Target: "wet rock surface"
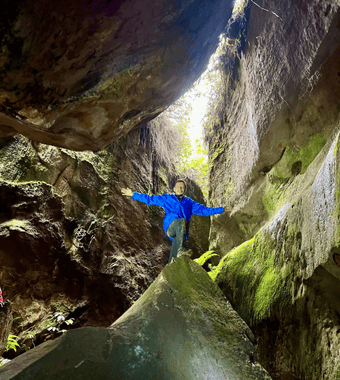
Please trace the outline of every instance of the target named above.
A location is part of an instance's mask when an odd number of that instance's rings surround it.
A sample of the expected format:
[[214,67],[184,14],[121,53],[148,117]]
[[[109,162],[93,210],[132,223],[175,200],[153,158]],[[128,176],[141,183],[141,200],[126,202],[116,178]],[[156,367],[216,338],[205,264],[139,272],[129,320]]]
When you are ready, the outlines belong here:
[[274,379],[288,378],[299,379],[317,379],[321,378],[336,379],[339,372],[338,362],[340,293],[340,269],[333,257],[337,255],[339,243],[338,224],[339,197],[334,193],[338,182],[339,154],[337,140],[331,146],[327,145],[305,172],[291,183],[285,195],[286,203],[279,210],[271,221],[259,230],[254,238],[226,253],[216,269],[212,270],[211,275],[219,285],[239,314],[253,328],[258,340],[259,359]]
[[[147,209],[121,195],[120,190],[123,186],[135,186],[141,191],[152,185],[152,178],[159,181],[159,186],[168,187],[153,170],[149,155],[144,151],[143,144],[137,150],[133,147],[142,140],[143,131],[136,131],[132,137],[126,139],[118,153],[105,152],[98,156],[90,152],[78,156],[73,152],[33,143],[22,137],[11,138],[3,144],[1,151],[1,181],[0,258],[1,284],[5,299],[11,299],[15,321],[13,331],[32,348],[32,343],[37,344],[51,337],[48,328],[59,327],[51,336],[59,335],[61,329],[72,327],[56,323],[56,314],[75,319],[75,326],[108,326],[124,312],[139,296],[159,273],[167,261],[170,248],[161,227],[162,214],[157,210],[150,214]],[[133,157],[138,157],[138,165],[134,167]]]
[[[326,140],[332,137],[338,123],[339,107],[339,33],[338,24],[340,19],[339,2],[323,1],[307,2],[281,4],[269,3],[262,7],[276,14],[262,10],[253,4],[249,13],[247,42],[242,53],[240,65],[228,69],[227,76],[231,79],[223,100],[219,105],[220,111],[213,135],[210,140],[211,156],[214,168],[211,173],[211,184],[212,200],[217,199],[216,203],[222,199],[235,205],[234,214],[237,218],[237,225],[232,225],[233,232],[225,234],[224,242],[231,248],[252,237],[269,217],[267,209],[263,206],[262,201],[266,179],[274,165],[282,158],[286,161],[285,173],[275,173],[275,177],[288,180],[300,173],[299,161],[307,160],[311,161],[321,149]],[[221,153],[214,159],[216,151]],[[313,145],[318,145],[312,153]],[[306,152],[310,157],[302,157]],[[302,172],[307,168],[305,162]]]
[[195,379],[270,379],[269,375],[257,362],[253,344],[251,342],[252,332],[231,307],[218,288],[200,266],[186,258],[177,258],[173,263],[165,267],[161,274],[138,301],[108,329],[88,328],[74,330],[52,342],[48,342],[15,359],[0,370],[1,378],[5,380],[14,379],[24,379],[32,376],[36,379],[67,379],[90,379],[94,377],[100,379]]
[[[21,135],[0,140],[0,207],[0,277],[5,299],[12,300],[14,323],[11,331],[20,337],[21,348],[16,352],[12,350],[5,355],[11,358],[47,340],[60,335],[63,330],[83,326],[107,327],[135,302],[160,272],[168,260],[171,244],[162,230],[163,210],[155,206],[148,207],[121,195],[122,186],[144,193],[152,192],[157,193],[169,192],[177,175],[172,166],[163,162],[155,147],[148,126],[143,126],[101,153],[83,152],[79,153],[33,142]],[[208,248],[209,218],[193,218],[191,239],[188,244],[197,258]],[[202,194],[194,183],[189,183],[189,195],[199,202],[204,201]],[[72,319],[74,324],[65,323]]]
[[20,0],[10,1],[6,0],[0,22],[0,42],[2,48],[0,58],[0,78],[2,85],[0,95],[0,136],[4,137],[20,133],[34,140],[74,150],[98,150],[106,147],[134,128],[158,115],[198,78],[218,44],[218,38],[231,15],[232,1],[213,0],[208,2],[196,1],[121,1],[106,2],[94,0],[85,3],[80,0],[69,2],[65,0],[60,1],[38,0],[30,1]]
[[[201,262],[240,315],[252,327],[258,342],[256,350],[260,362],[274,379],[317,380],[339,378],[339,1],[253,2],[245,16],[250,18],[239,23],[248,30],[242,38],[242,52],[227,63],[226,91],[216,108],[219,119],[210,127],[210,199],[213,206],[232,203],[233,213],[212,218],[209,261]],[[38,339],[21,336],[27,347],[59,335],[66,324],[56,323],[56,314],[75,319],[75,326],[109,327],[136,300],[166,265],[169,248],[161,229],[162,215],[157,208],[148,208],[120,196],[120,187],[128,186],[140,192],[162,193],[171,186],[172,169],[156,161],[148,132],[142,128],[95,155],[90,152],[78,153],[42,145],[20,137],[8,137],[0,141],[1,205],[5,211],[0,217],[0,278],[5,280],[4,293],[13,303],[13,331],[37,333]],[[51,128],[54,145],[79,144],[73,148],[94,150],[121,136],[142,120],[159,113],[164,100],[153,83],[148,88],[142,80],[135,82],[139,65],[134,61],[116,70],[113,82],[105,71],[108,66],[106,58],[89,60],[86,82],[75,78],[58,100],[47,92],[45,105],[53,98],[50,110],[26,106],[32,99],[22,95],[31,88],[8,71],[17,82],[4,78],[3,115],[0,117],[2,136],[11,136],[22,124],[34,124],[34,138],[43,142],[47,132],[43,128]],[[212,347],[219,349],[219,355],[230,355],[219,335],[213,333],[198,342],[191,338],[196,334],[197,322],[185,322],[209,309],[206,303],[185,315],[180,294],[163,288],[171,295],[164,298],[154,293],[156,307],[147,315],[158,323],[143,325],[140,312],[147,302],[143,296],[112,329],[122,335],[115,342],[125,354],[123,361],[130,369],[144,371],[149,359],[158,358],[153,368],[156,371],[165,360],[171,360],[169,368],[179,368],[177,359],[167,352],[163,356],[161,347],[150,345],[145,337],[157,332],[158,341],[165,345],[169,336],[176,339],[172,326],[182,329],[176,342],[183,345],[187,340],[194,349],[192,352],[207,352]],[[104,121],[111,109],[110,96],[118,101],[120,131],[102,135]],[[165,55],[172,63],[160,70],[170,80],[164,94],[171,92],[173,81],[180,81],[183,73],[173,60],[172,50]],[[89,111],[99,123],[96,130],[73,138],[65,126],[71,119],[80,134]],[[192,226],[196,255],[208,248],[207,240],[201,239],[209,225]],[[135,96],[154,88],[148,116],[135,106]],[[76,330],[42,349],[75,339],[78,331],[91,331],[105,339],[113,335],[109,330]],[[248,343],[245,351],[236,349],[232,356],[244,363],[254,362],[253,348]],[[63,116],[68,117],[48,126],[48,118],[57,115],[62,104]],[[145,75],[155,76],[142,48]],[[4,47],[1,64],[9,68],[8,53]],[[209,366],[209,374],[221,373],[218,364]],[[82,372],[82,360],[69,364]],[[103,31],[107,25],[98,18],[98,30]],[[193,361],[185,370],[196,375]],[[77,107],[89,107],[77,114]],[[98,64],[99,82],[94,74]],[[182,74],[173,76],[173,67]],[[37,74],[37,89],[42,88]],[[166,101],[177,96],[173,91]],[[48,327],[56,327],[57,331],[49,332]],[[47,54],[48,49],[41,52],[41,58]],[[128,328],[134,333],[122,334]],[[16,20],[19,9],[11,17]],[[177,321],[163,325],[169,319]],[[200,368],[201,375],[208,367]]]
[[273,379],[338,379],[340,371],[338,360],[339,335],[340,275],[337,259],[339,243],[339,144],[338,140],[339,124],[339,2],[312,2],[291,2],[289,6],[272,2],[258,3],[263,9],[253,4],[250,12],[247,45],[241,56],[238,71],[228,71],[230,84],[221,106],[221,110],[210,141],[211,155],[214,159],[214,166],[211,172],[211,187],[212,201],[217,203],[224,199],[234,205],[231,217],[212,221],[210,247],[223,257],[220,262],[210,273],[239,314],[251,326],[258,340],[257,350],[261,364],[268,370]]

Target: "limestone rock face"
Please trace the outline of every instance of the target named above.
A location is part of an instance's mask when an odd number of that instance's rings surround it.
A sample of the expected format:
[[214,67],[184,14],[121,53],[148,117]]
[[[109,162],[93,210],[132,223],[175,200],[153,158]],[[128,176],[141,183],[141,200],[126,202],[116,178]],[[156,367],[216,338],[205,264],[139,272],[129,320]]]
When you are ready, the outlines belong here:
[[327,144],[304,174],[299,175],[275,202],[279,201],[277,213],[254,237],[224,255],[217,267],[210,272],[211,276],[218,284],[242,318],[251,325],[258,338],[258,347],[259,359],[274,379],[281,379],[286,377],[316,379],[322,378],[337,379],[340,370],[338,358],[340,342],[339,332],[340,294],[340,268],[337,259],[340,255],[339,244],[339,217],[340,203],[339,194],[336,190],[339,185],[339,137],[331,144]]
[[229,85],[220,104],[220,112],[210,140],[211,155],[214,159],[214,166],[211,172],[212,203],[231,202],[234,206],[231,217],[225,216],[219,220],[213,220],[210,245],[223,259],[210,273],[243,319],[250,324],[258,339],[257,350],[261,364],[268,370],[273,379],[338,379],[340,374],[339,353],[340,270],[339,265],[339,184],[340,48],[340,3],[336,1],[289,1],[284,4],[279,2],[267,2],[260,8],[254,4],[249,12],[247,45],[240,56],[240,65],[237,72],[229,69]]
[[251,331],[235,312],[217,287],[202,268],[188,258],[178,258],[164,269],[157,279],[137,302],[118,320],[109,329],[85,328],[71,331],[52,342],[48,342],[17,358],[0,370],[2,380],[26,379],[34,376],[35,379],[106,379],[165,379],[226,379],[241,380],[270,379],[269,375],[256,361]]
[[[217,107],[220,111],[214,133],[210,139],[211,156],[214,168],[211,174],[212,201],[218,204],[223,198],[225,204],[230,202],[235,205],[233,212],[238,222],[232,224],[232,233],[224,232],[223,244],[227,244],[231,248],[252,237],[269,217],[267,207],[263,205],[262,198],[267,176],[272,168],[281,158],[286,161],[286,168],[274,176],[288,181],[300,172],[304,172],[330,136],[334,133],[339,115],[339,50],[340,32],[338,26],[340,18],[339,1],[316,1],[293,1],[268,4],[263,8],[273,12],[265,11],[253,4],[249,12],[247,31],[247,41],[243,49],[239,66],[227,70],[229,84],[221,102]],[[216,151],[220,152],[216,159],[214,155]],[[298,166],[304,161],[303,166]]]
[[96,154],[90,152],[78,153],[31,142],[26,138],[18,136],[1,141],[0,158],[0,276],[5,298],[11,300],[15,319],[12,332],[20,336],[20,342],[32,347],[30,335],[34,336],[33,343],[37,344],[52,336],[47,328],[60,326],[55,315],[59,313],[65,318],[75,318],[75,326],[108,326],[124,312],[145,290],[166,264],[170,250],[170,244],[167,240],[162,229],[162,214],[159,209],[149,210],[146,206],[121,195],[121,188],[127,186],[144,193],[155,182],[158,186],[155,191],[168,188],[168,184],[159,177],[162,169],[168,174],[161,174],[165,181],[169,181],[173,172],[171,168],[154,168],[150,154],[145,148],[145,129],[139,129],[120,141],[119,147]]
[[144,0],[132,1],[124,0],[105,2],[98,0],[84,1],[16,0],[6,1],[0,20],[1,53],[0,58],[0,137],[21,133],[36,141],[76,150],[98,150],[106,147],[135,127],[153,118],[180,96],[182,92],[197,79],[217,46],[218,37],[223,30],[231,13],[232,1],[217,0],[205,1],[158,1]]
[[[128,187],[142,193],[169,193],[176,176],[174,168],[162,160],[149,126],[144,126],[133,131],[109,148],[96,154],[92,152],[76,152],[30,141],[21,135],[0,140],[0,278],[5,298],[12,301],[14,322],[12,333],[19,336],[22,348],[7,354],[12,357],[46,340],[59,335],[63,328],[90,326],[107,327],[135,302],[160,272],[169,259],[171,243],[165,236],[162,226],[164,210],[155,206],[148,206],[121,195],[121,187]],[[208,248],[209,218],[193,222],[192,236],[200,235],[190,241],[190,246],[197,258]],[[204,201],[202,194],[194,183],[189,183],[190,196],[200,202]],[[74,318],[74,326],[58,321],[58,317],[67,319]],[[163,135],[158,130],[157,134],[161,140]],[[166,146],[162,140],[163,154]]]

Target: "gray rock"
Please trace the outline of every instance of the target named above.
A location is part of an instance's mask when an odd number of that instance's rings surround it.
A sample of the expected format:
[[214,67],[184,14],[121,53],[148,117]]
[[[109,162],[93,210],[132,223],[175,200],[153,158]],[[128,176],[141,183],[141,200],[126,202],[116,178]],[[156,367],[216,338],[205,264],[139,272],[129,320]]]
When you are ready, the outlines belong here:
[[58,339],[45,343],[15,359],[0,370],[1,380],[18,379],[73,379],[129,379],[134,380],[151,379],[169,379],[173,380],[192,379],[231,379],[235,380],[270,379],[266,371],[257,363],[254,348],[248,336],[252,336],[250,329],[232,308],[219,289],[210,279],[207,273],[196,263],[186,258],[178,258],[171,264],[167,265],[161,274],[139,300],[108,329],[94,328],[84,328],[70,331]]
[[135,127],[155,117],[180,96],[200,75],[218,44],[218,38],[224,29],[231,13],[233,1],[215,0],[207,2],[198,1],[157,1],[149,0],[129,1],[125,0],[106,2],[95,0],[89,3],[81,1],[16,0],[0,15],[0,39],[1,43],[0,78],[2,85],[0,100],[0,137],[21,133],[36,141],[76,150],[101,150],[121,137]]

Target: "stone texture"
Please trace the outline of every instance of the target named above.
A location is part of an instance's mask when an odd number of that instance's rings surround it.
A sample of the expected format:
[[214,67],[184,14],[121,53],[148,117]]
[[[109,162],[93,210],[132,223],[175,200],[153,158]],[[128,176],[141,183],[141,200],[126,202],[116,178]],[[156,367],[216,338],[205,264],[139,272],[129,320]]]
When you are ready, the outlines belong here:
[[[215,106],[218,117],[209,140],[211,164],[211,203],[215,206],[231,202],[234,206],[232,214],[213,218],[209,246],[217,253],[210,253],[209,273],[244,320],[252,326],[258,340],[257,351],[259,360],[274,379],[338,380],[340,375],[339,354],[340,272],[333,255],[340,255],[339,214],[339,91],[339,1],[314,1],[258,2],[267,12],[254,4],[247,10],[248,40],[239,56],[230,60],[240,66],[227,65],[228,85],[220,103]],[[137,298],[167,261],[160,223],[161,215],[157,209],[131,203],[119,195],[120,186],[127,185],[141,192],[162,192],[172,180],[154,159],[148,131],[140,128],[114,145],[118,155],[102,152],[98,154],[72,152],[29,142],[20,138],[2,140],[1,170],[5,212],[1,217],[2,242],[12,238],[11,246],[19,253],[18,241],[28,253],[43,257],[34,244],[37,230],[46,231],[57,246],[59,261],[55,264],[56,255],[44,262],[44,275],[34,267],[26,272],[12,272],[21,285],[19,298],[13,290],[13,310],[19,310],[25,323],[16,328],[27,330],[45,315],[52,317],[57,310],[53,302],[57,294],[66,294],[68,317],[75,316],[79,326],[108,326]],[[196,350],[196,341],[191,339],[196,333],[197,323],[186,324],[185,319],[210,310],[205,302],[186,315],[182,306],[187,300],[169,290],[172,298],[159,298],[164,305],[156,305],[161,313],[168,312],[169,300],[180,307],[170,311],[191,334],[182,333]],[[156,324],[141,326],[139,302],[118,322],[116,331],[129,327],[157,334]],[[148,340],[126,334],[125,345],[120,346],[128,365],[130,359],[142,365],[143,352],[139,348]],[[44,184],[37,185],[43,195],[39,206],[38,195],[29,193],[33,184],[13,184],[8,181],[30,181],[39,177],[55,187]],[[201,353],[224,344],[211,334],[203,339],[197,352]],[[38,280],[53,277],[54,267],[62,279],[61,284],[48,283],[42,290]],[[156,320],[172,338],[172,325]],[[8,295],[11,271],[3,271]],[[158,356],[159,362],[168,359],[178,364],[168,353]],[[51,215],[62,206],[62,199],[66,208],[57,217]],[[159,353],[158,346],[150,346],[147,352]],[[14,133],[5,122],[4,135]],[[42,210],[49,201],[55,211]],[[43,341],[48,336],[46,330],[39,330]],[[69,364],[82,368],[81,360]],[[217,254],[223,258],[215,269]],[[200,374],[208,368],[200,366]],[[101,329],[93,330],[99,337]],[[82,291],[84,282],[90,284]],[[37,298],[48,296],[47,301]],[[105,331],[104,338],[112,333]]]
[[[249,13],[247,32],[247,42],[244,46],[239,66],[227,68],[228,84],[222,102],[216,107],[219,111],[217,122],[210,140],[211,157],[214,168],[211,173],[211,194],[213,203],[231,203],[235,206],[233,212],[238,223],[233,223],[230,231],[224,231],[225,238],[216,245],[226,244],[231,248],[252,237],[270,216],[262,201],[267,174],[285,153],[294,152],[297,161],[302,159],[297,157],[311,143],[314,136],[323,137],[325,141],[332,136],[336,127],[339,113],[339,46],[340,34],[338,26],[340,14],[338,1],[320,1],[277,3],[271,1],[261,6],[276,13],[280,18],[269,12],[262,10],[253,4]],[[294,177],[291,172],[294,160],[286,167],[286,179]],[[215,151],[221,152],[214,160]],[[220,230],[217,222],[215,230]],[[217,236],[213,232],[212,241]],[[315,154],[321,149],[320,145]]]
[[[1,286],[13,305],[13,312],[16,322],[13,326],[15,334],[20,336],[20,342],[32,347],[32,340],[29,335],[35,335],[33,343],[37,344],[52,336],[47,328],[56,325],[55,313],[60,312],[65,317],[75,318],[75,326],[108,326],[124,312],[142,293],[159,273],[167,261],[170,248],[161,227],[162,215],[159,210],[150,211],[145,207],[122,196],[119,189],[128,185],[145,192],[158,177],[151,160],[151,154],[144,150],[142,129],[121,141],[115,155],[112,150],[96,155],[91,152],[78,154],[57,148],[33,143],[22,137],[11,138],[2,142],[0,171],[2,179],[0,183],[1,202],[0,233],[0,270]],[[159,188],[168,186],[159,178],[158,183]],[[173,173],[170,167],[167,173]]]
[[230,219],[212,220],[210,245],[222,258],[219,264],[209,272],[240,315],[250,325],[258,339],[257,350],[261,364],[268,370],[273,379],[326,379],[335,380],[339,378],[339,296],[340,272],[333,256],[339,254],[339,140],[339,71],[340,11],[339,2],[321,1],[303,1],[283,3],[268,1],[258,4],[269,12],[253,4],[249,13],[248,39],[239,60],[240,65],[226,70],[228,85],[222,101],[216,107],[218,116],[210,139],[210,157],[214,159],[211,174],[212,203],[231,202],[234,206]]
[[[339,212],[340,208],[338,188],[339,180],[339,143],[337,135],[335,141],[329,140],[319,154],[308,167],[305,173],[297,175],[294,179],[272,195],[273,206],[276,211],[272,219],[251,239],[230,251],[225,249],[222,260],[210,273],[242,318],[251,325],[258,339],[258,351],[260,363],[268,370],[273,379],[338,379],[340,371],[338,358],[339,354],[340,268],[334,260],[334,255],[339,254]],[[271,170],[276,173],[279,169],[280,163]]]
[[[20,337],[21,349],[5,354],[11,358],[44,341],[59,336],[62,329],[85,326],[107,327],[123,313],[147,288],[168,261],[171,246],[162,229],[163,210],[155,206],[148,207],[121,195],[121,188],[128,186],[137,191],[160,193],[169,191],[177,175],[171,165],[165,163],[158,150],[155,138],[148,125],[134,131],[107,149],[95,154],[91,152],[76,152],[30,141],[21,135],[0,140],[0,270],[1,286],[13,304],[14,325],[13,332]],[[208,246],[209,218],[194,220],[190,245],[196,257],[202,254]],[[204,201],[202,194],[194,183],[189,184],[189,195],[198,201]],[[60,313],[65,319],[74,318],[74,326],[58,323],[56,313]],[[162,154],[167,148],[162,133],[158,131],[157,135],[162,142]],[[52,327],[56,328],[55,332],[48,331]]]
[[33,376],[36,380],[49,378],[54,379],[120,379],[223,379],[271,379],[264,369],[257,363],[254,350],[251,331],[237,315],[216,285],[211,280],[204,270],[195,263],[186,258],[178,258],[164,269],[157,279],[137,302],[119,319],[109,329],[87,328],[72,331],[52,342],[48,342],[12,361],[0,370],[2,380],[17,379],[26,379]]
[[20,133],[34,140],[74,150],[98,150],[106,147],[137,126],[157,116],[197,79],[217,46],[219,36],[226,24],[231,13],[232,1],[213,0],[209,1],[135,1],[123,0],[108,2],[93,0],[85,3],[81,1],[17,0],[10,2],[6,0],[0,21],[1,54],[0,59],[0,78],[2,85],[0,95],[0,136],[4,137]]
[[9,334],[10,334],[13,320],[12,311],[12,307],[10,302],[5,302],[2,307],[1,305],[0,308],[0,355],[1,355],[5,352]]

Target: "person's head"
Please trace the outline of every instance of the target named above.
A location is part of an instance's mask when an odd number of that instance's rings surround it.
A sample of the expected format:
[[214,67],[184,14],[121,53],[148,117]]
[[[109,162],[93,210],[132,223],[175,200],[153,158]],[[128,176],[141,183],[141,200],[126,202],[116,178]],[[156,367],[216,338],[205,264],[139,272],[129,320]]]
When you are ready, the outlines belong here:
[[176,181],[175,185],[173,191],[174,189],[175,194],[180,196],[184,194],[186,191],[187,187],[185,181],[181,179],[180,179]]

